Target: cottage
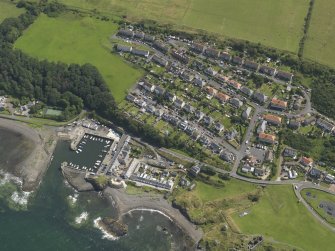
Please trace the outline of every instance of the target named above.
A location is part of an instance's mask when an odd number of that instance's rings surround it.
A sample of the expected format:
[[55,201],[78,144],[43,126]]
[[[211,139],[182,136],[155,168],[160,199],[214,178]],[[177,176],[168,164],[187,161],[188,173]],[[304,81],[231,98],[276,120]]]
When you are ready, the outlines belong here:
[[283,152],[283,156],[286,157],[296,159],[297,157],[297,151],[293,149],[289,148],[285,148]]
[[293,74],[291,73],[286,72],[282,71],[278,71],[275,76],[277,78],[282,80],[291,82],[293,78]]
[[295,130],[299,129],[300,125],[300,122],[296,120],[292,119],[289,121],[288,127],[293,130]]
[[219,154],[222,152],[222,148],[217,144],[213,142],[209,145],[209,147],[214,153]]
[[257,133],[259,134],[260,133],[264,133],[266,129],[267,125],[267,121],[263,120],[259,125],[257,128]]
[[196,77],[193,81],[194,85],[199,87],[202,88],[206,85],[206,82],[200,78],[198,77]]
[[154,55],[151,59],[152,61],[161,66],[166,67],[168,65],[168,61],[167,60],[156,55]]
[[230,104],[235,107],[238,108],[240,108],[243,104],[244,103],[237,98],[233,98],[229,100]]
[[261,104],[263,104],[267,101],[268,97],[265,95],[259,92],[255,92],[253,95],[253,99],[257,102]]
[[203,44],[197,43],[193,43],[191,47],[191,50],[195,52],[200,54],[204,52],[206,48]]
[[131,94],[129,94],[126,96],[126,100],[131,101],[129,102],[134,102],[138,99],[136,97]]
[[145,33],[141,31],[136,31],[134,34],[134,36],[135,38],[143,40],[145,36]]
[[185,64],[188,64],[189,60],[189,57],[184,54],[179,52],[175,50],[173,50],[171,54],[172,56],[172,57]]
[[237,56],[233,56],[232,59],[232,63],[236,65],[242,65],[243,61],[243,59],[242,58]]
[[133,48],[131,52],[133,54],[137,56],[138,56],[147,57],[145,58],[149,57],[150,52],[145,50],[141,50]]
[[316,179],[320,179],[321,177],[321,173],[322,175],[321,171],[315,168],[311,168],[310,172],[309,170],[309,174],[312,178]]
[[168,45],[167,45],[161,41],[155,41],[153,44],[153,45],[155,48],[163,53],[166,53],[164,54],[168,53],[169,49]]
[[243,110],[242,117],[244,120],[248,120],[250,116],[252,109],[251,107],[247,107],[244,111]]
[[195,109],[194,107],[189,104],[185,104],[183,108],[183,110],[184,110],[189,113],[194,113]]
[[195,165],[194,167],[193,165],[190,169],[190,173],[191,175],[196,176],[200,173],[201,169],[199,166]]
[[259,133],[258,137],[259,141],[265,143],[274,144],[276,140],[276,136],[274,135],[263,133]]
[[219,57],[220,53],[221,52],[217,50],[212,48],[207,48],[205,51],[205,55],[212,58],[216,58],[215,59]]
[[313,164],[313,159],[309,157],[305,157],[305,156],[301,158],[300,162],[303,166],[307,167],[311,167]]
[[173,125],[176,126],[178,126],[180,122],[179,118],[174,116],[170,116],[169,122]]
[[270,105],[272,109],[283,110],[287,109],[287,102],[276,98],[272,98],[271,103]]
[[214,121],[212,117],[208,116],[204,116],[203,121],[204,119],[204,123],[208,126],[210,126]]
[[327,121],[322,119],[318,119],[316,122],[316,125],[323,130],[327,132],[331,132],[335,130],[335,128],[334,124],[331,123]]
[[235,129],[232,129],[232,130],[225,133],[225,136],[226,140],[230,141],[233,140],[237,137],[238,133]]
[[181,79],[182,79],[187,82],[192,82],[193,78],[194,80],[194,75],[189,71],[185,70],[181,75]]
[[177,98],[176,95],[169,92],[165,92],[167,93],[165,94],[167,99],[171,102],[174,102],[176,99]]
[[126,29],[123,29],[119,30],[117,34],[120,36],[127,37],[131,38],[134,37],[134,32],[132,30]]
[[249,60],[245,60],[243,64],[243,67],[250,70],[255,71],[257,71],[259,67],[259,64],[253,61]]
[[218,92],[219,91],[209,86],[207,86],[206,85],[205,90],[210,96],[215,96]]
[[222,103],[224,103],[228,101],[231,97],[221,92],[219,92],[215,97]]
[[182,100],[178,98],[174,101],[174,106],[180,109],[181,109],[185,106],[185,102]]
[[208,145],[209,143],[209,139],[204,135],[203,135],[199,138],[199,142],[203,145]]
[[226,161],[231,163],[232,162],[233,162],[235,158],[234,157],[233,153],[227,152],[222,152],[220,156],[220,158]]
[[327,174],[324,179],[326,183],[327,182],[331,184],[335,184],[335,179],[334,175],[328,174]]
[[255,176],[259,176],[259,177],[264,175],[265,174],[265,170],[261,168],[255,168],[254,170],[254,174]]
[[240,91],[244,94],[249,97],[252,96],[253,92],[254,91],[248,88],[249,87],[242,86],[240,89]]
[[259,68],[259,72],[266,75],[271,76],[271,77],[275,75],[276,71],[276,69],[271,67],[265,66],[264,65]]
[[281,124],[282,120],[282,118],[278,116],[271,114],[265,114],[267,115],[263,115],[263,119],[267,121],[270,124],[277,126]]
[[200,111],[196,111],[195,114],[195,116],[200,122],[201,118],[202,120],[205,115],[204,113]]
[[307,126],[314,123],[316,120],[316,118],[312,116],[310,117],[305,119],[302,123],[303,126]]
[[220,74],[216,74],[215,78],[219,81],[225,83],[229,81],[229,78],[226,76]]
[[154,115],[158,117],[162,117],[164,113],[162,109],[156,109],[156,112],[155,110]]
[[207,68],[205,71],[205,73],[211,76],[215,76],[218,72],[212,68]]
[[160,96],[164,94],[165,93],[165,89],[159,86],[156,86],[155,91],[154,89],[155,94]]
[[251,166],[248,164],[244,164],[242,167],[241,171],[245,173],[249,173],[250,171],[250,173],[254,172],[255,168]]
[[220,59],[223,61],[229,62],[231,59],[231,58],[230,54],[226,52],[222,52],[220,56]]
[[184,122],[179,123],[178,127],[182,130],[185,131],[186,130],[188,126],[188,122],[186,121],[182,121]]
[[241,84],[234,80],[229,80],[228,83],[228,85],[234,88],[235,89],[239,90],[241,88]]
[[132,51],[132,47],[131,46],[127,46],[118,44],[116,47],[116,50],[119,52],[126,52],[128,53]]
[[149,113],[153,114],[156,110],[156,108],[154,106],[150,105],[146,107],[146,111]]
[[148,34],[145,34],[144,39],[144,41],[151,43],[154,42],[155,38],[156,37]]
[[216,132],[221,133],[224,129],[224,127],[221,123],[217,122],[214,124],[214,130],[215,128]]
[[146,91],[153,92],[155,89],[155,85],[152,84],[146,81],[142,82],[140,82],[139,85],[143,87],[142,88],[146,90]]

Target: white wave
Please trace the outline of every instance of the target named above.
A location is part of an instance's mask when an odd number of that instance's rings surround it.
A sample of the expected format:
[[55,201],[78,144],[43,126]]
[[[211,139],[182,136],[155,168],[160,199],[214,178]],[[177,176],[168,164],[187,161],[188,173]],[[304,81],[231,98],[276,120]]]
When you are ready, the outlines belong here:
[[69,195],[68,197],[69,201],[73,204],[76,204],[77,201],[79,196],[79,193],[75,193],[74,195]]
[[3,172],[5,171],[0,170],[0,175],[4,176],[2,177],[4,178],[0,178],[0,186],[5,185],[7,183],[11,182],[22,187],[23,182],[20,178],[9,173]]
[[101,222],[101,217],[96,218],[93,222],[94,222],[94,227],[98,228],[103,234],[102,239],[115,240],[119,239],[117,238],[119,237],[116,237],[109,233],[102,227],[101,227],[99,223]]
[[76,224],[80,224],[88,219],[88,214],[89,216],[88,212],[84,211],[86,212],[83,212],[77,217],[75,219]]
[[24,205],[24,206],[28,204],[29,197],[31,193],[32,192],[24,192],[24,191],[20,193],[16,191],[12,194],[11,198],[15,203],[20,205]]
[[169,216],[163,212],[159,210],[146,208],[134,208],[136,209],[132,209],[125,213],[125,214],[129,214],[134,211],[146,211],[158,213],[164,216],[170,220],[171,221],[173,221],[173,219]]

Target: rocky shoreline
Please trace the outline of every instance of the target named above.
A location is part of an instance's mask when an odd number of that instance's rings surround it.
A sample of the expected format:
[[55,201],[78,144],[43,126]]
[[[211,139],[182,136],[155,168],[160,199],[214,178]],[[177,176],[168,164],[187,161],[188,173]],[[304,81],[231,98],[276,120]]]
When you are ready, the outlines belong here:
[[33,143],[32,151],[29,156],[12,168],[9,172],[18,177],[22,179],[23,183],[22,188],[23,191],[34,191],[39,185],[48,167],[55,147],[57,142],[57,138],[56,134],[54,130],[50,128],[46,128],[36,129],[31,127],[24,123],[13,120],[8,119],[0,118],[0,127],[6,130],[11,131],[17,133],[21,135],[28,140]]

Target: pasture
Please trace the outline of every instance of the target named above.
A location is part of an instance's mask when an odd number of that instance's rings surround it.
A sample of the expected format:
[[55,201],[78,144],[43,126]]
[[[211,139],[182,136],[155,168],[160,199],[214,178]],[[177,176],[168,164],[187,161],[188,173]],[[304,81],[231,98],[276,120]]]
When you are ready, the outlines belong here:
[[127,90],[143,75],[142,71],[134,68],[125,62],[117,55],[111,53],[112,45],[108,38],[117,31],[118,27],[114,23],[103,21],[88,17],[81,17],[68,14],[55,18],[50,18],[45,15],[40,15],[38,19],[25,31],[24,35],[17,40],[15,44],[16,48],[20,49],[30,55],[38,58],[56,62],[84,64],[89,63],[97,67],[110,89],[112,94],[117,102],[121,101],[125,97]]
[[243,233],[250,234],[260,234],[266,237],[271,238],[277,241],[289,244],[293,246],[307,251],[310,250],[332,250],[335,244],[335,240],[332,232],[320,224],[307,210],[304,205],[298,202],[294,194],[292,186],[272,186],[266,188],[259,202],[250,208],[250,214],[240,218],[239,213],[234,214],[233,218],[235,222],[239,227]]
[[302,0],[283,0],[279,1],[273,0],[210,0],[206,1],[200,0],[140,0],[136,1],[130,0],[98,0],[94,1],[80,0],[60,0],[65,4],[81,9],[90,10],[96,9],[104,14],[109,14],[126,15],[128,19],[133,20],[151,19],[163,23],[170,23],[175,24],[178,28],[188,30],[190,28],[203,30],[234,38],[244,39],[254,42],[259,42],[265,45],[297,53],[299,41],[302,35],[302,29],[304,21],[308,8],[308,1]]
[[313,60],[330,66],[335,67],[335,8],[334,1],[330,0],[323,0],[319,1],[315,1],[313,10],[311,20],[309,31],[305,44],[304,55],[305,57]]
[[19,15],[25,11],[22,9],[16,8],[16,6],[8,1],[4,0],[0,0],[0,22],[1,22],[6,18],[11,17],[15,17]]

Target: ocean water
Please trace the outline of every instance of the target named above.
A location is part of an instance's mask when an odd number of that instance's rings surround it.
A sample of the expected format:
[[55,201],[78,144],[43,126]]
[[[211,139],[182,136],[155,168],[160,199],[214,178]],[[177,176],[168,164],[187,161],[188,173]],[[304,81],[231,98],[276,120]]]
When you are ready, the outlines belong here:
[[[115,211],[106,199],[94,192],[76,193],[64,180],[59,169],[62,161],[76,161],[77,157],[75,152],[69,151],[69,142],[59,142],[55,150],[53,159],[39,188],[30,200],[26,210],[14,210],[7,205],[12,203],[10,198],[4,199],[5,187],[0,185],[0,251],[48,251],[59,250],[63,251],[70,250],[99,250],[132,251],[143,250],[147,251],[185,250],[185,239],[181,231],[167,218],[155,212],[134,211],[124,216],[124,221],[129,227],[129,233],[124,237],[114,240],[104,239],[101,231],[92,225],[95,218],[107,216],[115,216]],[[6,146],[7,153],[0,150],[0,158],[2,163],[7,163],[4,169],[10,168],[8,157],[13,157],[12,151],[17,152],[16,146],[26,144],[25,139],[17,136],[17,142],[8,144],[13,141],[10,132],[0,131],[0,144],[0,148]],[[83,216],[79,225],[75,220]],[[86,154],[82,157],[95,158]],[[5,132],[5,137],[1,136]]]

